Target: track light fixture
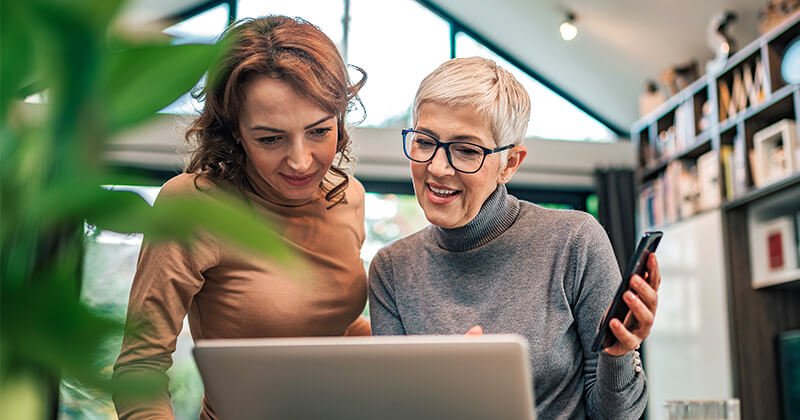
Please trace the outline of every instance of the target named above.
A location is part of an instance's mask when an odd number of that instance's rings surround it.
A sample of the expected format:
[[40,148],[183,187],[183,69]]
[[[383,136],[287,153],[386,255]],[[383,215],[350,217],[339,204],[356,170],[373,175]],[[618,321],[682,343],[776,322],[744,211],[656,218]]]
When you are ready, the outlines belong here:
[[576,17],[574,13],[570,12],[567,12],[564,20],[560,25],[559,30],[562,38],[566,41],[571,41],[577,36],[578,30],[575,24]]

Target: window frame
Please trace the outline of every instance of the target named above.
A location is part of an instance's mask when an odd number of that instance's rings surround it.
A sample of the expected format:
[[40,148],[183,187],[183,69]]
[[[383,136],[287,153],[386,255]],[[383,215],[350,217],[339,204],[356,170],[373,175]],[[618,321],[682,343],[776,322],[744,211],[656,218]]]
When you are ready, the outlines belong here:
[[[490,41],[472,28],[450,14],[429,0],[414,0],[450,25],[450,58],[456,58],[456,37],[459,32],[463,33],[484,46],[562,98],[606,127],[622,141],[629,141],[627,131],[619,127],[567,92],[560,88],[535,70],[518,59],[512,54]],[[238,0],[210,0],[206,2],[169,17],[176,21],[184,20],[224,3],[229,5],[229,24],[235,22]],[[347,54],[350,0],[343,0],[344,4],[342,20],[343,28],[343,42],[344,54]]]

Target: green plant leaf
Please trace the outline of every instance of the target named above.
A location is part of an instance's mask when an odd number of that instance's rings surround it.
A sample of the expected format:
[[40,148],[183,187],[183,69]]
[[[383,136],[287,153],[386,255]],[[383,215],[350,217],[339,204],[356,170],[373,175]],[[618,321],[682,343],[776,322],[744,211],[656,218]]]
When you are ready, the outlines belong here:
[[186,44],[188,45],[168,45],[130,46],[112,55],[101,93],[108,99],[109,130],[116,131],[150,117],[188,91],[199,81],[217,55],[221,47],[217,45]]
[[8,4],[4,2],[0,18],[0,117],[5,121],[10,102],[16,97],[17,91],[25,78],[31,71],[33,46],[28,31],[30,26],[24,23],[24,16],[19,4],[13,3]]
[[[93,368],[94,358],[102,342],[112,334],[121,332],[123,327],[120,322],[98,315],[79,301],[76,293],[68,279],[48,278],[38,278],[21,288],[5,288],[2,297],[2,306],[0,310],[3,320],[2,340],[10,344],[4,349],[11,352],[12,359],[17,361],[30,362],[47,367],[54,372],[63,372],[93,386],[107,387],[109,381]],[[50,272],[55,276],[71,275],[68,273]]]
[[34,12],[40,15],[45,15],[47,19],[57,19],[64,22],[68,22],[75,27],[89,27],[98,35],[102,36],[105,32],[115,15],[119,10],[125,0],[24,0]]
[[150,207],[140,196],[131,192],[120,192],[103,191],[98,195],[102,199],[92,208],[87,220],[100,228],[122,233],[144,233],[147,238],[155,241],[174,240],[189,242],[198,234],[208,233],[230,244],[291,267],[298,262],[286,244],[265,219],[246,204],[231,195],[219,193],[207,193],[203,196],[189,195],[177,195],[160,198],[154,207]]

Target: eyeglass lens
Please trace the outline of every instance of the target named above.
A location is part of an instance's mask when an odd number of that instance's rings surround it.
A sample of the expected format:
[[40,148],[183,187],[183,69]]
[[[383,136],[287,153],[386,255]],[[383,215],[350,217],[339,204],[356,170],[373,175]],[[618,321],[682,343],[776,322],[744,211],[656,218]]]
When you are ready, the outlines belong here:
[[[450,153],[450,163],[455,169],[465,172],[472,172],[476,171],[481,167],[484,157],[484,151],[478,146],[470,143],[462,142],[454,142],[450,143],[444,143],[443,147],[449,147]],[[421,162],[425,162],[432,159],[437,149],[437,141],[432,137],[422,133],[412,132],[408,132],[405,137],[405,151],[412,160]]]

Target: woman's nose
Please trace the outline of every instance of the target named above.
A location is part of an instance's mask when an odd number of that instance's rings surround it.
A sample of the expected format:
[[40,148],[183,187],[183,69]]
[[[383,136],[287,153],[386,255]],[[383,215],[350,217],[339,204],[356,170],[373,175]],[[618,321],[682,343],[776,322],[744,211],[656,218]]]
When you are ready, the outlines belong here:
[[455,170],[450,164],[448,160],[446,150],[442,147],[435,152],[434,156],[430,162],[429,161],[428,170],[432,175],[437,176],[446,176],[455,174]]
[[309,169],[313,161],[311,150],[303,144],[302,139],[293,141],[287,157],[287,165],[293,170],[297,172],[302,173]]

